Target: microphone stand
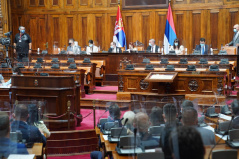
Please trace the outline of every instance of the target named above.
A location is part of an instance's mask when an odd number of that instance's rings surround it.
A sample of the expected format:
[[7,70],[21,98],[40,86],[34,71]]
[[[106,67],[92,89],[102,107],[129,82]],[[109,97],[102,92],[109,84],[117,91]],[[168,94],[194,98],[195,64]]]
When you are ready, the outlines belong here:
[[123,126],[122,127],[118,136],[118,142],[117,146],[118,148],[119,144],[120,137],[124,127],[128,121],[128,118],[126,118],[126,119]]
[[98,123],[99,125],[99,120],[108,110],[107,108],[104,113],[98,118]]
[[136,155],[136,140],[137,132],[137,128],[134,128],[134,159]]
[[[208,159],[210,159],[210,157],[214,148],[216,147],[225,135],[229,132],[232,122],[234,118],[234,116],[232,116],[228,129],[222,136],[214,146],[212,147],[208,156]],[[227,142],[228,140],[228,135],[227,137]]]

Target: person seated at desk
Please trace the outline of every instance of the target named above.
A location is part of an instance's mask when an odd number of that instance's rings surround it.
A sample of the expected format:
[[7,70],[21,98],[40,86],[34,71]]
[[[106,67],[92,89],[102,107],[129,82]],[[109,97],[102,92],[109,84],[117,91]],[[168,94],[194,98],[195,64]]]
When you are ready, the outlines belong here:
[[[23,76],[23,74],[21,72],[20,68],[15,66],[16,67],[13,67],[12,71],[12,75],[18,75]],[[7,82],[0,84],[0,85],[4,86],[8,86],[11,85],[11,77]],[[1,75],[0,73],[0,77],[1,79]],[[2,78],[3,78],[3,77],[2,76]]]
[[5,83],[4,76],[3,78],[2,74],[0,74],[0,85],[4,84]]
[[122,51],[120,47],[117,47],[115,42],[111,42],[111,45],[108,51],[110,53],[122,53]]
[[178,55],[182,55],[184,50],[184,46],[182,45],[180,45],[179,39],[175,39],[174,42],[173,46],[170,46],[169,51],[176,51],[174,52]]
[[182,118],[182,122],[183,126],[190,126],[195,128],[201,135],[203,142],[205,146],[208,145],[214,145],[216,144],[214,132],[205,128],[201,127],[198,127],[198,116],[197,111],[193,108],[185,108],[183,111]]
[[159,52],[159,45],[158,47],[155,43],[155,40],[154,39],[150,39],[149,42],[149,46],[147,48],[147,52],[155,53]]
[[89,40],[89,46],[87,46],[86,51],[86,52],[89,56],[92,52],[99,52],[98,47],[94,45],[94,44],[93,40]]
[[67,53],[70,54],[80,54],[81,47],[79,45],[78,47],[78,42],[76,41],[72,38],[70,39],[69,40],[69,46],[67,48]]
[[171,158],[178,159],[204,159],[205,151],[204,145],[200,135],[196,129],[192,127],[188,127],[182,126],[175,129],[170,135],[169,142],[171,153],[172,151]]
[[232,128],[235,129],[239,129],[239,101],[235,99],[232,103],[231,105],[233,116],[234,114],[234,118],[232,122]]
[[201,53],[201,55],[208,55],[209,50],[209,46],[205,44],[206,40],[205,42],[205,38],[200,38],[200,45],[196,45],[196,46],[195,50],[199,50]]
[[129,111],[125,112],[123,116],[123,120],[121,122],[122,125],[125,124],[126,119],[128,119],[128,120],[125,126],[127,129],[127,134],[134,134],[132,133],[133,131],[133,122],[135,117],[135,113],[132,111]]
[[29,116],[28,108],[27,106],[23,104],[18,104],[20,105],[17,105],[14,111],[13,117],[16,119],[11,123],[11,131],[14,132],[18,130],[21,131],[22,135],[22,139],[25,139],[26,141],[26,143],[34,143],[38,142],[43,143],[44,148],[46,145],[46,139],[45,137],[40,131],[37,127],[30,125],[27,124],[27,120]]
[[237,46],[235,45],[239,44],[239,24],[235,24],[233,28],[234,35],[232,41],[229,43],[225,45],[227,46]]
[[164,124],[164,120],[162,114],[163,116],[163,112],[161,108],[157,106],[154,106],[151,111],[150,117],[150,121],[153,127],[154,126],[162,126],[160,125]]
[[127,50],[129,53],[132,52],[137,52],[138,51],[137,48],[136,49],[134,45],[131,41],[129,44],[129,49]]
[[28,154],[28,152],[25,145],[23,144],[16,143],[12,142],[9,138],[10,134],[10,125],[9,118],[8,114],[4,112],[0,112],[0,149],[1,159],[2,157],[7,158],[11,154]]

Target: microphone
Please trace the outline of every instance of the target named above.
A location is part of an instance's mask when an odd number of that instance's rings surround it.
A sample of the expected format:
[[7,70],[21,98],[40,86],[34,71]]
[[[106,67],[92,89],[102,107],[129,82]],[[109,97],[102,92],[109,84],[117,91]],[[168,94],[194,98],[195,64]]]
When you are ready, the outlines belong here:
[[110,130],[112,128],[117,124],[119,124],[119,122],[120,122],[125,118],[121,118],[119,121],[118,123],[118,121],[114,121],[114,124],[108,129]]
[[128,121],[128,119],[127,117],[122,127],[118,136],[118,142],[117,146],[119,146],[119,140],[124,127]]
[[136,156],[136,138],[137,132],[137,128],[134,128],[134,156]]
[[[229,130],[230,130],[231,124],[234,118],[233,114],[228,128],[228,129],[222,136],[214,146],[212,147],[208,156],[208,159],[210,159],[210,155],[211,155],[213,150],[219,143],[226,134],[228,134]],[[228,140],[228,135],[227,137],[227,142]]]
[[104,113],[98,118],[98,125],[99,123],[99,119],[108,111],[110,110],[108,109],[106,109]]

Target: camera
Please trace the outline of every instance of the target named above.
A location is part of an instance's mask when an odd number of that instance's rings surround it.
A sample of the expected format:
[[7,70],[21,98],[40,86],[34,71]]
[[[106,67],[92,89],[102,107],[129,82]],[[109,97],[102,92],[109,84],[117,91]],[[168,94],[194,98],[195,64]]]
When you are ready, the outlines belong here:
[[6,38],[1,38],[0,40],[0,44],[7,46],[10,46],[11,41],[10,36],[12,33],[12,31],[8,32],[3,34],[8,37]]

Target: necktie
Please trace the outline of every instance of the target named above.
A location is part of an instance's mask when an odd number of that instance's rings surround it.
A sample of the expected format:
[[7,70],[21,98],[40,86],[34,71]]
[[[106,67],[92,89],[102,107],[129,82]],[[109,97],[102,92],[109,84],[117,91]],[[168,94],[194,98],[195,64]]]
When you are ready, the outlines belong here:
[[202,55],[204,55],[204,45],[202,48]]

